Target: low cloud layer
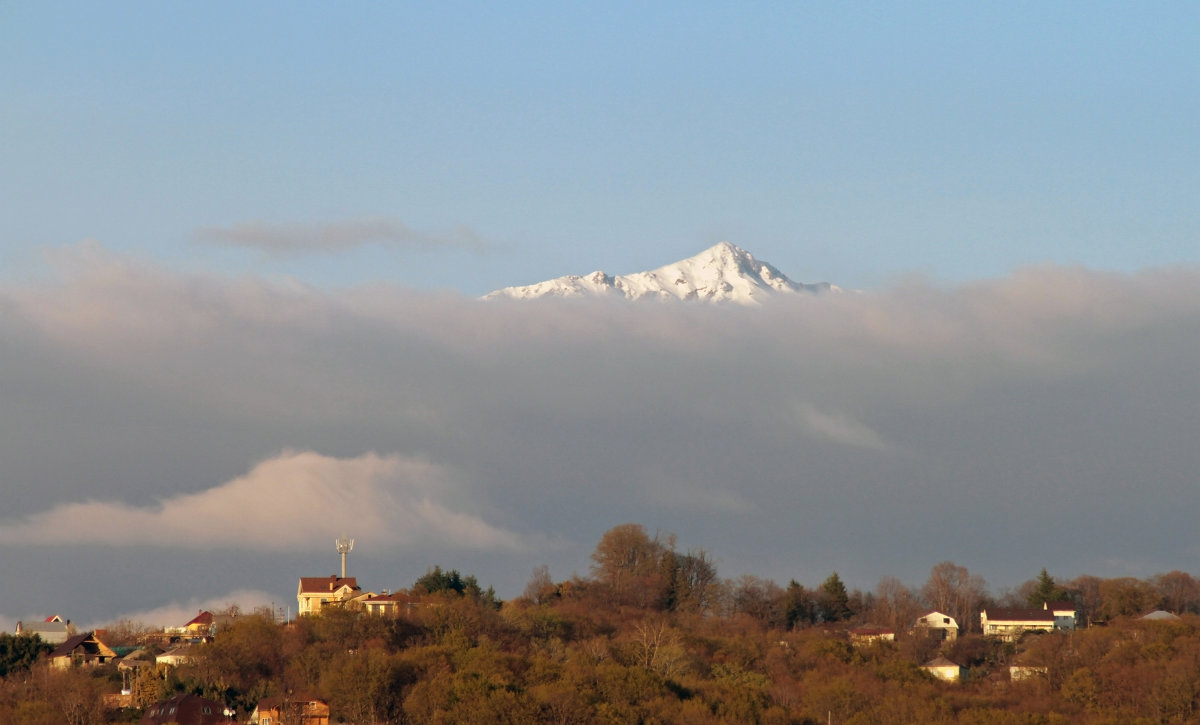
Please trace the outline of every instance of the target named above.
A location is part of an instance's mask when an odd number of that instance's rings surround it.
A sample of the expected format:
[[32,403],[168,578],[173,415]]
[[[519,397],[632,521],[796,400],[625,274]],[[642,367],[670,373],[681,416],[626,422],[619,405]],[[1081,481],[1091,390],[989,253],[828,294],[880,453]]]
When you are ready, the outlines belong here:
[[197,232],[197,238],[204,243],[255,249],[274,256],[290,256],[321,253],[335,253],[366,245],[376,245],[410,249],[453,247],[479,251],[489,246],[480,236],[467,227],[459,227],[444,233],[431,233],[415,230],[395,217],[369,217],[308,224],[272,224],[262,221],[250,221],[226,227],[204,227]]
[[223,612],[235,606],[243,613],[250,613],[263,608],[269,609],[283,605],[286,618],[288,602],[281,602],[268,592],[256,590],[236,590],[220,595],[203,599],[193,598],[182,602],[177,600],[149,608],[121,612],[111,619],[99,620],[79,628],[85,630],[106,627],[122,621],[155,629],[183,626],[202,611]]
[[[1196,488],[1200,352],[1200,270],[1187,267],[1121,275],[1058,267],[1029,268],[1000,279],[947,288],[916,281],[874,293],[787,297],[755,309],[577,300],[493,304],[456,295],[420,293],[383,284],[334,293],[281,282],[183,275],[108,253],[93,245],[61,251],[58,279],[0,290],[0,477],[5,493],[0,577],[73,567],[83,548],[117,550],[123,566],[154,573],[163,587],[262,588],[268,578],[284,600],[296,576],[334,571],[330,534],[357,538],[356,561],[387,576],[374,587],[403,585],[431,565],[457,566],[511,597],[540,563],[562,578],[587,569],[588,555],[604,530],[629,520],[678,535],[681,545],[710,550],[726,577],[745,573],[817,584],[834,569],[853,585],[868,587],[887,574],[918,585],[933,564],[951,558],[999,587],[1016,585],[1045,567],[1055,576],[1137,574],[1188,568],[1200,552],[1190,532],[1200,511]],[[220,548],[246,552],[244,561],[202,581],[182,575],[172,564]],[[31,589],[5,593],[3,613],[57,609]],[[112,612],[132,610],[141,594],[111,583],[105,601]]]
[[810,434],[816,437],[850,446],[883,452],[892,451],[892,446],[883,440],[877,433],[861,423],[841,414],[824,412],[809,404],[802,404],[798,409],[803,424]]
[[0,544],[155,546],[170,548],[224,548],[281,551],[327,548],[329,539],[351,530],[384,546],[468,548],[521,550],[523,545],[518,535],[488,525],[477,516],[452,510],[441,501],[450,487],[445,472],[432,464],[395,455],[366,454],[353,459],[338,459],[311,452],[287,452],[257,464],[245,475],[205,491],[166,497],[151,507],[96,501],[65,503],[15,522],[0,523]]

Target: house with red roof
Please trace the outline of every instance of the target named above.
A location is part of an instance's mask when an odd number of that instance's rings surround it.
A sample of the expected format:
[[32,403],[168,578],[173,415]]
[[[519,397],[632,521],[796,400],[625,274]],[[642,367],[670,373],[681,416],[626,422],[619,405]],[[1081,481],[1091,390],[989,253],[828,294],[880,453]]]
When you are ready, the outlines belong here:
[[296,693],[283,696],[274,696],[261,699],[250,716],[249,723],[255,725],[329,725],[331,709],[327,703],[310,695]]
[[212,636],[214,627],[214,616],[210,611],[200,610],[197,616],[188,621],[184,626],[187,631],[195,635],[206,636]]
[[1055,629],[1056,620],[1054,611],[1046,608],[1039,609],[994,607],[985,609],[981,612],[981,625],[984,635],[997,637],[1006,641],[1017,641],[1026,631],[1049,632]]
[[227,709],[223,703],[190,694],[182,694],[153,704],[147,708],[138,725],[218,725],[232,721],[233,711]]
[[300,577],[297,598],[299,616],[317,614],[323,609],[330,606],[343,606],[351,601],[361,599],[366,596],[358,585],[355,577],[340,577],[333,575],[327,577]]
[[404,614],[410,614],[415,608],[427,605],[419,598],[403,591],[391,593],[385,590],[382,594],[369,596],[361,600],[366,612],[373,615],[382,616],[386,615],[393,616]]
[[51,644],[60,644],[76,633],[75,629],[71,624],[69,620],[65,620],[58,615],[53,615],[40,622],[36,621],[30,622],[18,621],[15,630],[15,634],[30,636],[37,635],[44,642]]

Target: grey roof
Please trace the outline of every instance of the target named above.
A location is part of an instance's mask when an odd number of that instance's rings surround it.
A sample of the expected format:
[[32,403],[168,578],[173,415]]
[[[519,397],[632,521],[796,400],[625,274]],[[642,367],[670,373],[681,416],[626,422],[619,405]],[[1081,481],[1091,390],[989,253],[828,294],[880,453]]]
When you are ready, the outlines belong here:
[[1172,613],[1162,610],[1155,610],[1141,617],[1140,619],[1155,621],[1172,621],[1179,620],[1180,617]]

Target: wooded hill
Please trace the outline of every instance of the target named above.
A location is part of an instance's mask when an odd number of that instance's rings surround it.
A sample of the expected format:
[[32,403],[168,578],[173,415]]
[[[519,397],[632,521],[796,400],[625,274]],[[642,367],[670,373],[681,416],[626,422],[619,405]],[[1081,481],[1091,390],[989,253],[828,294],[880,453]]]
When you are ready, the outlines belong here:
[[[288,624],[275,623],[267,613],[241,615],[185,664],[171,669],[144,668],[134,687],[139,706],[179,692],[193,692],[236,708],[243,720],[261,697],[304,692],[328,701],[336,723],[686,723],[873,724],[942,723],[1026,725],[1200,722],[1200,588],[1192,576],[1178,571],[1141,580],[1082,577],[1059,583],[1044,571],[1004,597],[992,598],[982,580],[950,562],[939,563],[919,591],[886,577],[873,592],[848,591],[836,573],[811,590],[794,581],[785,586],[753,577],[722,581],[706,552],[678,552],[672,541],[649,536],[639,525],[622,525],[607,532],[597,547],[589,576],[558,582],[539,566],[521,598],[501,604],[471,577],[435,569],[408,588],[415,604],[397,616],[376,617],[351,609],[336,609]],[[99,695],[117,690],[121,680],[110,666],[54,672],[22,652],[0,684],[0,722],[43,724],[136,721],[140,709],[104,712]],[[988,604],[1036,606],[1039,600],[1074,600],[1094,625],[1069,633],[1030,634],[1010,644],[969,632],[946,644],[907,631],[914,618],[928,609],[969,611]],[[965,683],[939,682],[919,667],[939,654],[967,668]],[[864,624],[896,629],[896,640],[854,646],[847,630]],[[1171,609],[1182,617],[1171,621],[1144,621],[1137,616],[1153,608]],[[1015,664],[1034,674],[1015,681],[1009,667]],[[136,626],[111,633],[134,640]]]

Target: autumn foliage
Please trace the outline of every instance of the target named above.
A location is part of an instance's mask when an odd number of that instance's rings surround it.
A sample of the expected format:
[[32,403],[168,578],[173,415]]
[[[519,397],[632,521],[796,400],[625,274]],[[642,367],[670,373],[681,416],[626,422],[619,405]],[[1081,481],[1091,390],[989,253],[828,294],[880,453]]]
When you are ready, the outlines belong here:
[[[753,576],[721,581],[705,551],[677,552],[673,540],[648,535],[639,525],[625,525],[609,531],[597,546],[589,576],[556,583],[543,566],[536,569],[523,597],[500,604],[472,578],[434,568],[410,590],[418,604],[397,617],[372,616],[352,609],[335,609],[285,625],[257,615],[243,616],[203,647],[194,662],[153,674],[157,695],[188,691],[223,701],[245,716],[264,695],[309,692],[329,702],[336,723],[684,723],[875,724],[942,723],[1024,725],[1200,722],[1200,597],[1191,576],[1178,571],[1148,579],[1054,581],[1046,572],[999,601],[1011,607],[1048,596],[1073,598],[1096,625],[1068,633],[1031,634],[1011,644],[968,632],[948,644],[906,631],[914,616],[933,603],[971,618],[971,608],[993,603],[982,580],[948,561],[934,566],[926,586],[916,591],[886,577],[875,592],[848,591],[835,573],[810,590],[794,580],[785,587]],[[0,722],[88,724],[137,716],[91,706],[114,680],[100,670],[56,673],[37,665],[0,681]],[[919,666],[939,654],[967,668],[967,681],[953,685],[933,678]],[[896,640],[854,644],[847,630],[866,624],[896,628]],[[1150,621],[1131,616],[1154,606],[1169,606],[1182,615],[1175,621]]]

